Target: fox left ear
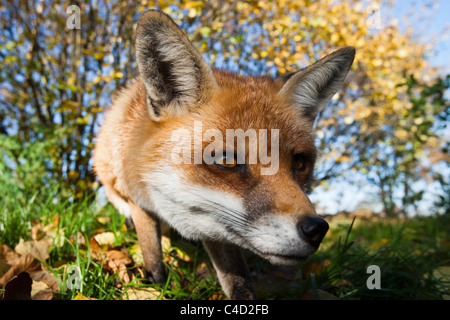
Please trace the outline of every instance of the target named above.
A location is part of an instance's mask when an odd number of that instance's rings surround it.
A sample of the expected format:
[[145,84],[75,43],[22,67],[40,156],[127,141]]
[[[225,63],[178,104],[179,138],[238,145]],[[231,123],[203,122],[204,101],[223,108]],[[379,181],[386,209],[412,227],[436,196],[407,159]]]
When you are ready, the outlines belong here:
[[136,32],[136,58],[140,76],[145,86],[147,95],[146,102],[151,118],[156,121],[169,117],[189,113],[199,105],[208,102],[217,86],[216,81],[210,68],[183,32],[169,16],[159,11],[153,10],[147,10],[139,19]]
[[284,83],[278,94],[292,105],[298,108],[302,116],[306,118],[312,125],[318,113],[321,109],[333,96],[341,87],[353,62],[355,55],[355,47],[344,47],[332,53],[313,64],[295,73],[283,77],[278,79]]

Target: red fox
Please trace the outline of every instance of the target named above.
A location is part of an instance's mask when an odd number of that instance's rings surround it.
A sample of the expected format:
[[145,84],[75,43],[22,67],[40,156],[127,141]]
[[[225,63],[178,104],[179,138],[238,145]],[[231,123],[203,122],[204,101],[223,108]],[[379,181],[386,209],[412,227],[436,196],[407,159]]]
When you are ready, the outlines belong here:
[[[316,156],[313,128],[316,115],[340,88],[354,60],[355,51],[354,47],[345,47],[330,54],[313,64],[297,72],[274,79],[268,76],[245,76],[230,72],[211,69],[192,45],[185,34],[167,14],[154,10],[148,10],[139,18],[136,33],[136,55],[139,77],[122,90],[107,112],[96,142],[94,153],[94,169],[105,190],[109,201],[134,224],[143,254],[145,267],[150,281],[165,282],[165,271],[162,261],[160,221],[164,221],[186,238],[201,240],[210,257],[224,292],[231,299],[254,299],[255,295],[248,270],[241,251],[242,247],[276,264],[293,266],[302,262],[315,252],[329,228],[326,221],[318,217],[308,197]],[[243,146],[224,139],[230,129],[244,131]],[[270,173],[261,170],[269,167],[268,159],[276,163]],[[250,155],[258,149],[265,151],[259,153],[260,159]],[[182,138],[174,138],[174,132],[182,133]],[[182,158],[172,157],[182,153]],[[265,161],[260,160],[265,153]]]

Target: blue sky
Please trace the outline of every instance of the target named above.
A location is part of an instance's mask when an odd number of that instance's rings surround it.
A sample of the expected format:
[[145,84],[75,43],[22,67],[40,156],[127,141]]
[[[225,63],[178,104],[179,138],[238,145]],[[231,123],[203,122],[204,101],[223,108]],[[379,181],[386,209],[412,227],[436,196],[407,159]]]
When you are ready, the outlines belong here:
[[[442,36],[442,32],[446,27],[446,26],[450,28],[450,1],[446,0],[433,1],[427,0],[418,0],[414,1],[408,0],[396,0],[392,11],[392,15],[399,20],[400,27],[403,26],[404,17],[407,16],[414,26],[414,33],[418,36],[425,37],[438,35],[440,39],[438,41],[435,47],[435,56],[430,57],[430,61],[433,66],[439,67],[440,71],[444,74],[450,73],[450,60],[449,56],[450,48],[450,38]],[[432,11],[432,16],[428,19],[424,14],[423,5],[435,3],[437,4]],[[381,19],[385,18],[382,11]],[[410,11],[412,7],[414,11]]]

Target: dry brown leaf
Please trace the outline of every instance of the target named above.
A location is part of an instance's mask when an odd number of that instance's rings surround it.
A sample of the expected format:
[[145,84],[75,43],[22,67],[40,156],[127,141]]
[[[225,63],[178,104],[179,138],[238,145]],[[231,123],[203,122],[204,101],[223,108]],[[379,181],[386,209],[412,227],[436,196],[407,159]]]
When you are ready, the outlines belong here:
[[197,279],[200,280],[206,279],[210,277],[211,275],[210,270],[205,262],[202,262],[198,264],[196,272]]
[[0,254],[6,262],[10,266],[15,264],[20,257],[15,251],[6,245],[2,245],[0,249]]
[[8,263],[6,255],[7,255],[7,251],[11,250],[8,246],[4,245],[0,246],[0,278],[8,271],[12,264]]
[[42,228],[41,224],[35,222],[31,229],[31,238],[34,240],[41,240],[44,235],[43,231],[42,233]]
[[49,290],[56,291],[54,292],[59,292],[60,290],[59,284],[57,279],[54,274],[47,270],[41,270],[32,273],[31,276],[33,280],[33,281],[42,282],[46,284]]
[[24,271],[29,272],[37,271],[41,269],[41,264],[38,260],[33,257],[29,255],[22,255],[15,263],[0,279],[0,287],[4,287],[10,280]]
[[102,254],[102,249],[98,243],[94,238],[90,238],[89,241],[90,253],[93,258],[97,257],[97,256]]
[[58,247],[62,247],[64,245],[65,237],[64,228],[60,228],[59,223],[59,217],[60,216],[56,215],[51,223],[44,226],[36,221],[31,229],[31,236],[33,240],[37,241],[42,240],[46,240],[50,243]]
[[131,264],[132,262],[131,258],[128,255],[124,248],[123,250],[111,250],[107,252],[104,262],[104,268],[113,273],[117,273],[118,271],[118,276],[122,283],[129,283],[134,277],[131,272],[128,271],[127,266]]
[[24,255],[28,254],[40,260],[45,261],[49,258],[49,249],[52,243],[47,240],[40,240],[38,241],[34,240],[28,241],[24,241],[21,237],[17,246],[16,244],[15,251],[20,255]]
[[109,250],[106,255],[107,259],[114,261],[117,264],[124,264],[126,265],[132,263],[132,261],[127,252],[126,252],[124,248],[123,250]]
[[161,294],[159,291],[153,288],[135,288],[131,287],[126,290],[127,291],[123,294],[122,299],[127,300],[158,300]]
[[9,267],[7,271],[3,273],[0,279],[0,287],[6,287],[16,278],[25,273],[32,278],[32,289],[30,289],[30,299],[37,300],[51,300],[53,297],[53,291],[59,291],[59,286],[56,278],[48,270],[42,270],[41,262],[37,259],[40,259],[44,261],[48,259],[48,250],[50,246],[49,242],[45,240],[39,240],[25,241],[21,238],[18,245],[15,248],[15,252],[6,246],[2,246],[0,255],[1,261],[5,261]]
[[53,293],[52,291],[46,283],[41,281],[33,281],[32,286],[31,295],[31,299],[34,300],[52,300],[53,298]]

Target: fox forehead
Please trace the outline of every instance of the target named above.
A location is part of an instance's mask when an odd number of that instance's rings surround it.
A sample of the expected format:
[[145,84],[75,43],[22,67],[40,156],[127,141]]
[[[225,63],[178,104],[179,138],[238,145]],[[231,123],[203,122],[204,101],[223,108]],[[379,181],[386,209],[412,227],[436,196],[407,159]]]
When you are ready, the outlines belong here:
[[[224,132],[227,129],[240,129],[244,130],[251,129],[265,129],[269,131],[278,128],[280,136],[280,154],[295,153],[306,153],[315,154],[314,138],[311,131],[311,126],[307,124],[307,119],[303,119],[296,109],[277,95],[283,83],[268,76],[257,77],[253,76],[245,76],[225,71],[214,70],[214,75],[220,88],[209,103],[199,110],[200,118],[205,124],[205,128],[216,128]],[[267,140],[268,146],[270,146],[270,140]]]

